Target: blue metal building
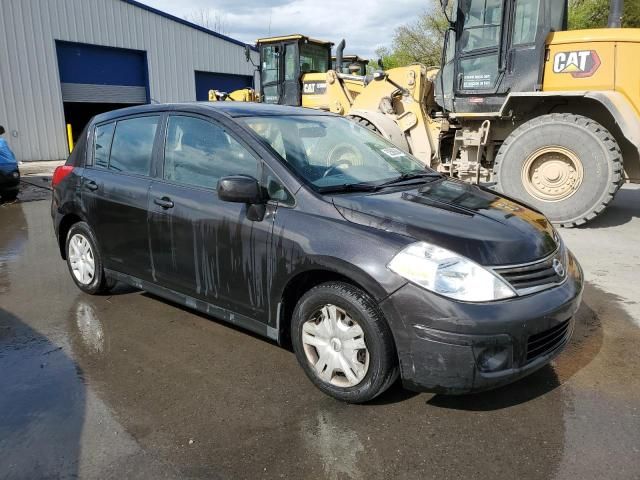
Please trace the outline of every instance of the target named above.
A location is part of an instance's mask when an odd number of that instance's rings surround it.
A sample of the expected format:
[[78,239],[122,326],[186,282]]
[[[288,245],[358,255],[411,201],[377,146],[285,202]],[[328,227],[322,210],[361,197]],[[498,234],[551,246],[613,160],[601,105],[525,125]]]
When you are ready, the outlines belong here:
[[[152,102],[172,102],[206,100],[209,89],[229,90],[254,85],[255,68],[245,60],[245,43],[211,31],[132,0],[2,0],[0,12],[0,65],[0,124],[6,128],[8,142],[20,161],[65,159],[68,154],[67,123],[72,126],[73,135],[77,136],[90,117],[101,112],[130,105]],[[254,63],[258,63],[258,52],[252,52]]]

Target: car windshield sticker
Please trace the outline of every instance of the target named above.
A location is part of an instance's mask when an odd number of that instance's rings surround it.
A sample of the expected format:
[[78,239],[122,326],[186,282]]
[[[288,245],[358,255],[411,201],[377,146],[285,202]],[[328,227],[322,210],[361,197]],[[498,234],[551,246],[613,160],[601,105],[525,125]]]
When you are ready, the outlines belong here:
[[389,157],[394,158],[402,157],[406,156],[406,154],[400,150],[396,148],[392,147],[388,148],[386,148],[381,150],[383,153]]

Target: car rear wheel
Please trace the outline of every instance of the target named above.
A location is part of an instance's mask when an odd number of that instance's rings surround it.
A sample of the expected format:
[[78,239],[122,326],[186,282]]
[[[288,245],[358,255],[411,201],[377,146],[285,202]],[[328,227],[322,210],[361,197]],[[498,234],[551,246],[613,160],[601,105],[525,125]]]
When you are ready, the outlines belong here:
[[298,360],[307,375],[316,386],[325,393],[337,399],[352,403],[365,402],[374,398],[386,390],[398,376],[398,372],[394,342],[388,326],[374,300],[360,289],[342,282],[328,282],[313,288],[300,299],[293,313],[292,326],[292,343]]
[[67,264],[72,278],[78,287],[83,291],[90,294],[98,294],[107,292],[112,286],[112,282],[107,277],[104,271],[102,260],[94,235],[89,225],[84,222],[78,222],[71,227],[67,235],[66,244],[66,252]]

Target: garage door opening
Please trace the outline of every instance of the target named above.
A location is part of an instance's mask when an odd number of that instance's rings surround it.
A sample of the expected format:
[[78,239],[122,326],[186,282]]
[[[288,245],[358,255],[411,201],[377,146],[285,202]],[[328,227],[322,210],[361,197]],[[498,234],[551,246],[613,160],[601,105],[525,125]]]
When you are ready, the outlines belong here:
[[75,145],[79,136],[84,128],[95,115],[126,107],[129,104],[115,103],[63,102],[64,114],[66,124],[71,126],[73,145]]
[[229,93],[236,90],[253,86],[253,77],[244,75],[227,74],[211,72],[195,71],[196,93],[196,101],[207,101],[209,97],[209,90],[216,90]]
[[70,42],[56,41],[56,46],[65,119],[73,140],[73,145],[85,126],[94,115],[133,105],[149,103],[148,76],[146,52]]

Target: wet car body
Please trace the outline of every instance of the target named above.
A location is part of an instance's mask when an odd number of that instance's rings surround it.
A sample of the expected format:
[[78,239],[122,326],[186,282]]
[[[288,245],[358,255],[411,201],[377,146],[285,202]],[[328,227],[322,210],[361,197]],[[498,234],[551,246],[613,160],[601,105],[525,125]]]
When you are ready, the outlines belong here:
[[[342,280],[361,288],[377,302],[392,331],[403,384],[410,389],[449,393],[464,393],[492,388],[513,381],[545,365],[566,346],[572,331],[571,319],[580,302],[583,285],[582,272],[549,223],[539,212],[492,192],[440,176],[369,192],[318,193],[305,184],[254,132],[239,121],[244,117],[289,115],[324,116],[329,114],[285,107],[223,103],[144,106],[96,116],[67,163],[73,169],[53,192],[52,215],[63,258],[66,234],[73,223],[82,220],[95,229],[107,273],[117,279],[286,344],[289,340],[289,322],[297,301],[306,290],[326,280]],[[162,181],[162,149],[168,115],[185,115],[209,119],[226,130],[259,160],[257,179],[276,178],[292,196],[289,202],[270,200],[259,206],[220,201],[214,190],[189,188]],[[521,288],[513,298],[483,303],[456,301],[421,288],[386,268],[399,251],[417,241],[426,241],[457,252],[505,279],[547,272],[542,283]],[[94,126],[120,119],[153,115],[160,117],[149,176],[130,176],[91,167]],[[498,350],[504,361],[497,371],[482,371],[480,357]],[[170,210],[160,204],[170,198]]]

